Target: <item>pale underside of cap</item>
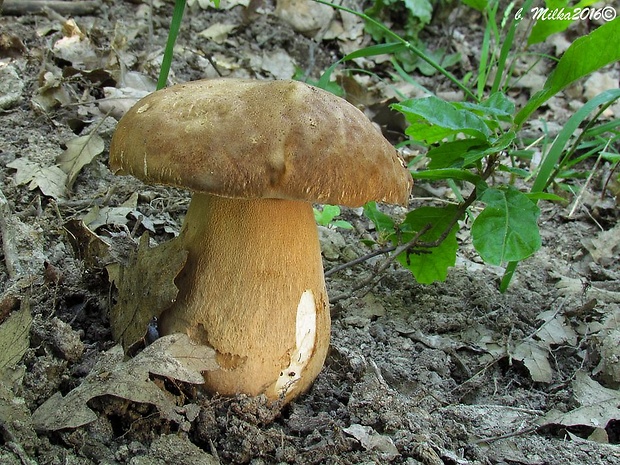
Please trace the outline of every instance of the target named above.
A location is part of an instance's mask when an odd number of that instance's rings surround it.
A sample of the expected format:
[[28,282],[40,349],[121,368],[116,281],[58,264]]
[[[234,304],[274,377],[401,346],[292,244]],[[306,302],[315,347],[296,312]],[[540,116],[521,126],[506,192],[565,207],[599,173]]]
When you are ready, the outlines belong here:
[[117,174],[129,174],[146,182],[169,185],[231,198],[279,198],[311,202],[359,206],[371,200],[389,203],[406,204],[412,185],[412,178],[393,146],[380,134],[362,112],[345,100],[325,91],[297,81],[265,81],[230,79],[215,79],[190,82],[158,91],[139,101],[119,122],[110,147],[110,167]]

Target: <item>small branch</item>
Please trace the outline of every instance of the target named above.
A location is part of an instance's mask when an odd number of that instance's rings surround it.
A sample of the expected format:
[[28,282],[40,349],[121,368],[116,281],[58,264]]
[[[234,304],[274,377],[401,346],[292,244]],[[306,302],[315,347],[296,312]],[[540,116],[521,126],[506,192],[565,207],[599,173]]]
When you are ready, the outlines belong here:
[[339,272],[343,270],[364,262],[376,256],[386,254],[396,249],[397,245],[392,245],[371,252],[367,254],[350,261],[334,267],[326,271],[324,274],[325,277],[329,277],[331,275]]
[[[329,299],[331,304],[335,303],[338,301],[348,297],[358,290],[372,283],[374,285],[380,281],[381,277],[373,283],[378,276],[392,263],[394,262],[400,253],[404,252],[415,245],[421,236],[431,228],[431,225],[429,224],[415,235],[411,240],[406,243],[399,246],[392,246],[388,252],[393,250],[393,253],[387,257],[371,275],[354,286],[349,292],[338,295]],[[369,259],[368,255],[362,258]]]
[[482,444],[489,443],[504,439],[526,435],[535,432],[540,428],[536,426],[531,427],[497,436],[478,439],[473,441],[474,444]]
[[71,16],[77,16],[93,14],[99,10],[102,2],[89,0],[77,1],[47,0],[4,0],[2,10],[2,14],[7,15],[13,15],[17,16],[27,14],[43,14],[48,8],[62,15]]
[[19,232],[15,230],[12,220],[12,214],[7,200],[2,191],[0,191],[0,237],[1,235],[5,263],[9,278],[14,279],[19,278],[23,273],[23,268],[19,257],[19,253],[17,245],[17,237],[19,237]]
[[584,195],[590,183],[602,157],[602,153],[606,151],[610,143],[611,139],[608,139],[607,143],[600,153],[595,162],[595,163],[588,176],[578,195],[574,201],[573,205],[569,213],[568,218],[572,218],[576,210],[580,204]]

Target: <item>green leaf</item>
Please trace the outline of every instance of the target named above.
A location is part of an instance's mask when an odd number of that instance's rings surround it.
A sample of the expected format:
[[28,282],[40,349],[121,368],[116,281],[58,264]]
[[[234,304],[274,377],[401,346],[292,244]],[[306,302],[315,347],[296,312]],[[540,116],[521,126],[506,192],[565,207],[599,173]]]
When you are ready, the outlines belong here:
[[389,43],[375,44],[352,52],[332,64],[321,76],[316,85],[321,88],[330,91],[338,95],[338,93],[334,92],[330,88],[330,82],[331,76],[339,64],[351,60],[364,57],[375,56],[385,54],[393,54],[406,48],[406,45],[402,42],[391,42]]
[[[417,253],[403,253],[398,256],[398,260],[403,266],[411,271],[418,283],[429,284],[438,281],[444,281],[447,276],[448,269],[455,265],[458,246],[456,235],[459,225],[454,225],[445,240],[436,247],[419,249]],[[435,242],[449,226],[455,215],[457,207],[453,205],[442,207],[421,207],[410,212],[400,226],[403,232],[403,241],[410,240],[416,233],[430,224],[431,228],[419,238],[422,242]]]
[[467,102],[462,102],[458,104],[461,108],[477,111],[483,114],[490,116],[501,117],[510,117],[514,114],[515,108],[514,103],[504,94],[500,92],[496,92],[487,99],[478,104]]
[[565,200],[564,198],[558,195],[550,193],[542,192],[536,192],[532,193],[524,193],[528,198],[533,201],[543,200],[560,202],[564,202]]
[[479,199],[486,204],[486,207],[478,216],[472,225],[471,234],[474,246],[484,261],[493,265],[499,265],[503,262],[510,261],[519,261],[528,257],[540,248],[541,242],[537,221],[540,212],[537,206],[524,194],[511,186],[504,190],[492,188],[486,189]]
[[433,8],[431,4],[428,0],[404,0],[404,4],[414,17],[418,18],[424,24],[430,23],[432,15]]
[[[408,41],[373,17],[350,8],[323,0],[313,0],[317,3],[327,5],[335,9],[349,13],[363,19],[366,23],[367,30],[371,29],[380,30],[381,37],[386,37],[391,41],[400,42],[406,47],[408,51],[415,55],[430,65],[444,76],[457,87],[464,92],[465,95],[473,100],[478,100],[472,91],[457,78],[436,62],[421,49],[412,42]],[[374,6],[366,12],[380,12],[386,4],[397,3],[394,1],[389,1],[375,0]],[[333,71],[339,62],[335,62],[321,77],[320,82],[324,84],[329,81],[329,76]],[[378,42],[382,39],[381,38],[372,37]]]
[[351,224],[344,220],[334,220],[334,218],[340,215],[341,211],[339,207],[335,205],[323,205],[322,210],[316,209],[318,208],[313,208],[315,220],[319,225],[324,226],[328,226],[339,227],[345,229],[352,229],[353,227]]
[[452,168],[445,168],[443,169],[438,169],[412,172],[412,177],[415,179],[442,180],[449,179],[454,179],[469,182],[477,186],[486,186],[483,179],[479,176],[467,170]]
[[461,0],[464,4],[469,6],[472,8],[478,10],[476,11],[483,12],[486,8],[488,3],[487,0]]
[[[577,14],[585,8],[596,2],[596,0],[585,0],[581,1],[575,5],[569,7],[569,0],[562,0],[556,1],[550,0],[546,2],[546,7],[550,9],[548,15],[549,15],[556,9],[558,10],[563,9],[568,19],[560,19],[550,20],[544,16],[539,17],[533,16],[537,20],[528,38],[527,44],[530,45],[543,42],[550,36],[556,33],[566,30],[574,21],[572,18],[573,13]],[[543,11],[546,9],[540,8],[536,14],[540,14],[541,10]]]
[[364,207],[364,213],[373,223],[378,232],[381,234],[387,235],[387,237],[392,237],[395,233],[395,227],[393,219],[389,216],[379,210],[377,206],[376,202],[368,202]]
[[620,154],[609,152],[601,152],[601,157],[607,161],[614,163],[616,163],[620,162]]
[[348,222],[344,220],[337,220],[330,223],[335,227],[337,227],[343,229],[353,229],[353,225],[352,225]]
[[439,146],[431,148],[426,154],[431,160],[427,166],[431,170],[446,168],[471,168],[477,166],[478,161],[487,156],[504,150],[510,146],[514,140],[516,136],[513,131],[508,131],[504,133],[491,144],[483,142],[478,139],[462,139],[441,143]]
[[315,219],[318,224],[323,226],[327,226],[334,218],[340,214],[340,207],[333,205],[324,205],[320,211],[316,208],[313,209]]
[[618,37],[620,37],[620,16],[614,20],[599,27],[587,35],[575,40],[562,56],[556,67],[546,81],[542,90],[535,94],[524,108],[519,111],[515,118],[515,124],[520,125],[537,109],[550,98],[578,79],[609,64],[620,60],[620,46],[618,46]]
[[424,98],[408,100],[391,106],[395,109],[403,113],[411,125],[406,132],[413,137],[420,140],[424,140],[428,143],[435,143],[447,137],[463,133],[484,141],[488,140],[491,134],[489,129],[483,120],[471,111],[463,109],[458,109],[453,105],[434,96]]
[[386,43],[372,45],[355,51],[350,53],[343,57],[340,61],[347,61],[359,58],[387,54],[392,54],[402,50],[407,47],[401,42],[392,42]]
[[427,164],[428,169],[432,170],[444,168],[450,168],[461,167],[466,154],[472,151],[478,153],[488,148],[490,144],[484,143],[477,139],[462,139],[441,143],[439,146],[429,149],[426,155],[431,161]]
[[510,146],[516,137],[516,134],[512,131],[507,131],[498,138],[494,140],[493,144],[488,148],[481,150],[471,150],[465,153],[463,167],[472,167],[480,160],[486,156],[497,153],[504,150]]
[[[434,50],[425,49],[425,54],[442,67],[446,69],[451,67],[461,62],[462,57],[460,53],[448,53],[442,48]],[[431,76],[437,73],[438,70],[432,65],[421,59],[417,59],[414,64],[411,70],[412,71],[417,68],[424,76]]]
[[173,15],[170,26],[166,45],[157,84],[157,90],[163,89],[166,85],[172,61],[174,50],[174,45],[179,32],[185,7],[186,0],[175,0],[175,4],[173,12]]

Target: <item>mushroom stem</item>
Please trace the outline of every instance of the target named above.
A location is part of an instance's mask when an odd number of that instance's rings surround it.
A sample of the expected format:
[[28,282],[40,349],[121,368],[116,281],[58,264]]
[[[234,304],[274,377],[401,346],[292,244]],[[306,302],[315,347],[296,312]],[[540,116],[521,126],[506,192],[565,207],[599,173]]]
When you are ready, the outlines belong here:
[[329,346],[330,318],[317,231],[311,204],[304,202],[275,199],[241,200],[194,193],[179,239],[189,253],[186,265],[176,280],[179,291],[176,303],[163,313],[160,320],[160,328],[163,335],[179,332],[188,334],[194,342],[214,347],[221,370],[205,373],[206,389],[225,395],[244,393],[254,396],[263,393],[273,400],[280,398],[289,400],[306,390],[321,370]]

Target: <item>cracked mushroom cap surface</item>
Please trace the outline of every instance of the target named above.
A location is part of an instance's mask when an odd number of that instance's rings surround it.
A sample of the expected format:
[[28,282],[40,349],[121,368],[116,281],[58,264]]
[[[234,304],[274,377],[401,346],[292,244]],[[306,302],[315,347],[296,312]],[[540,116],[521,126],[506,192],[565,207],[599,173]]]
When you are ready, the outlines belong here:
[[223,78],[195,81],[176,85],[153,93],[140,100],[119,122],[110,146],[110,167],[117,174],[129,174],[148,183],[170,185],[230,198],[276,198],[352,206],[360,206],[371,200],[397,204],[406,204],[412,185],[412,177],[395,149],[381,134],[361,111],[343,99],[321,89],[296,81],[264,81]]

